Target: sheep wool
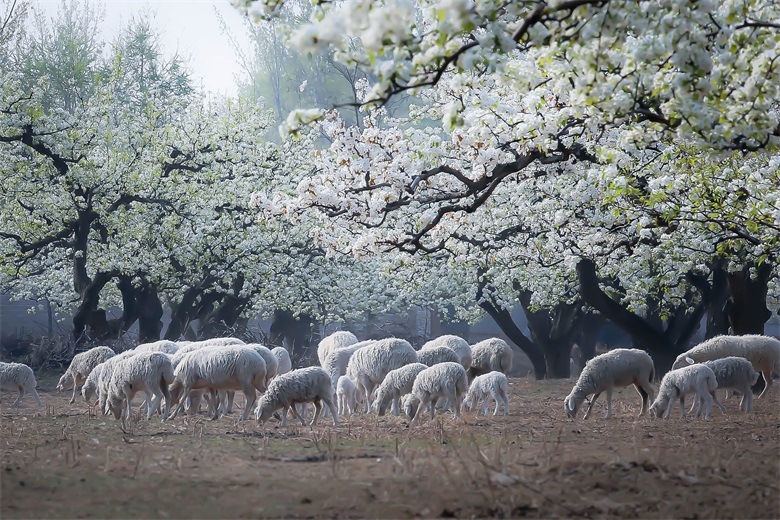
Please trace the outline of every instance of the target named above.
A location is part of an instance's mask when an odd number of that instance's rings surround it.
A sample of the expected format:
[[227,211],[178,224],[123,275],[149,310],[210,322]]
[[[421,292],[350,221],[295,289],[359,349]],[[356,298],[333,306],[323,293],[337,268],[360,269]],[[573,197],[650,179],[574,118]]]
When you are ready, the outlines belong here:
[[[120,360],[114,365],[107,391],[106,406],[113,413],[115,418],[119,419],[125,410],[127,418],[132,417],[132,399],[138,391],[144,391],[147,395],[147,419],[150,419],[164,397],[165,401],[163,416],[163,421],[167,418],[170,399],[168,387],[173,381],[173,370],[170,359],[166,354],[158,351],[142,351],[133,356]],[[148,398],[149,394],[154,394],[154,401]]]
[[764,397],[773,383],[772,372],[780,374],[780,340],[769,336],[759,335],[750,335],[736,336],[722,335],[714,337],[699,344],[678,356],[671,368],[676,369],[692,363],[700,363],[730,356],[741,357],[751,362],[755,370],[761,373],[766,386],[758,398]]
[[[751,387],[756,384],[759,374],[753,367],[752,363],[744,358],[732,356],[702,363],[711,369],[715,375],[718,385],[718,389],[732,389],[741,393],[740,410],[747,412],[752,411],[753,395]],[[720,402],[715,400],[723,413],[725,411]]]
[[333,391],[329,375],[320,367],[315,366],[293,370],[274,379],[269,386],[267,392],[260,398],[256,412],[257,422],[264,422],[270,418],[276,410],[284,409],[282,416],[282,426],[286,426],[287,411],[291,411],[304,425],[305,422],[296,409],[296,404],[314,403],[315,413],[311,423],[312,427],[316,424],[322,409],[322,402],[328,407],[333,418],[334,425],[338,425],[337,411],[333,402]]
[[429,407],[431,421],[435,414],[435,407],[438,400],[444,398],[449,402],[458,404],[453,409],[455,418],[459,417],[459,405],[468,390],[468,379],[466,371],[460,363],[454,362],[444,362],[425,369],[418,374],[413,383],[412,393],[419,401],[419,405],[411,422],[416,423],[426,405]]
[[459,361],[467,371],[471,367],[472,361],[472,351],[470,346],[466,340],[458,336],[452,335],[443,335],[427,342],[421,347],[420,351],[424,351],[434,347],[444,346],[454,351],[459,357]]
[[346,370],[350,359],[357,350],[364,348],[374,343],[374,340],[367,340],[333,350],[326,357],[321,367],[328,373],[335,389],[338,379],[342,376],[346,374]]
[[[711,418],[712,401],[718,402],[714,392],[718,386],[716,377],[712,369],[703,364],[695,364],[667,372],[662,379],[657,397],[650,407],[650,412],[659,418],[663,415],[668,420],[675,398],[679,398],[683,418],[686,414],[685,405],[685,395],[695,392],[697,401],[704,404],[705,410],[705,418]],[[702,409],[700,404],[696,417],[700,416]]]
[[472,381],[463,403],[464,408],[469,410],[477,406],[482,403],[481,411],[483,415],[487,415],[488,409],[488,402],[491,397],[495,402],[494,416],[498,415],[501,404],[503,404],[504,411],[504,415],[508,415],[508,380],[505,374],[497,371],[494,371],[478,376]]
[[637,349],[615,349],[590,359],[586,364],[572,390],[564,401],[564,408],[568,417],[574,418],[580,406],[588,395],[595,394],[591,400],[584,417],[586,420],[590,416],[594,403],[602,392],[607,391],[607,412],[605,418],[610,418],[612,414],[611,400],[613,388],[621,388],[633,384],[642,398],[642,407],[639,416],[646,412],[648,404],[652,401],[654,392],[650,382],[655,378],[655,368],[651,357],[644,351]]
[[338,415],[353,414],[356,410],[356,387],[353,381],[344,375],[339,377],[336,390],[337,406]]
[[412,391],[414,381],[418,374],[429,367],[421,362],[416,363],[411,363],[400,368],[390,371],[377,389],[374,402],[374,406],[379,416],[384,416],[388,404],[392,403],[391,413],[394,415],[399,415],[400,402],[401,398]]
[[345,374],[356,383],[358,399],[366,398],[366,414],[371,410],[371,396],[374,390],[384,379],[388,372],[408,364],[418,362],[417,353],[406,340],[394,338],[387,338],[376,342],[355,352],[350,359]]
[[292,370],[292,364],[290,356],[288,351],[283,347],[274,347],[271,351],[277,359],[277,376],[288,372]]
[[95,367],[107,360],[115,356],[114,350],[106,346],[98,346],[81,353],[75,355],[66,371],[59,380],[57,387],[59,391],[67,390],[72,388],[73,392],[70,402],[72,405],[75,401],[77,392],[79,388],[86,380]]
[[171,355],[175,354],[179,349],[179,345],[175,342],[167,340],[160,340],[155,342],[140,344],[133,349],[139,352],[148,351],[152,351],[161,352],[166,354]]
[[327,355],[334,350],[354,344],[358,342],[357,337],[352,332],[346,331],[337,331],[332,334],[324,338],[319,342],[317,351],[319,363],[322,366]]
[[42,406],[42,402],[36,390],[37,382],[31,368],[25,364],[15,363],[0,362],[0,388],[18,391],[18,395],[12,406],[18,408],[22,398],[27,393],[31,394],[34,398],[38,406]]
[[470,379],[492,371],[498,371],[506,374],[512,368],[512,360],[513,354],[510,346],[503,340],[499,338],[489,338],[471,346],[472,356],[471,366],[468,373]]
[[450,362],[460,363],[460,358],[456,352],[445,346],[434,346],[427,349],[418,351],[417,353],[419,362],[429,367],[439,363]]

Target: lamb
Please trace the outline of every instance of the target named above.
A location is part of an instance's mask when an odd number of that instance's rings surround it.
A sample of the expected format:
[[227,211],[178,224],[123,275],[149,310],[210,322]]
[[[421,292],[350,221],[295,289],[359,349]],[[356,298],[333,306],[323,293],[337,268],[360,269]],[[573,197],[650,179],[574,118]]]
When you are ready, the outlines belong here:
[[219,418],[217,390],[242,390],[246,398],[246,405],[240,420],[246,419],[256,399],[256,391],[265,392],[266,366],[264,359],[256,350],[240,345],[227,346],[199,349],[184,356],[174,371],[174,380],[171,386],[171,402],[177,405],[169,418],[174,419],[184,405],[183,396],[189,396],[192,390],[208,388],[211,396],[213,407],[213,421]]
[[494,371],[478,376],[472,381],[465,398],[463,402],[463,407],[468,410],[482,402],[482,406],[481,410],[483,415],[487,415],[488,409],[488,401],[491,396],[495,403],[494,416],[498,415],[501,403],[503,403],[504,409],[504,415],[508,415],[508,381],[506,375],[497,371]]
[[411,393],[414,381],[418,374],[429,367],[427,365],[418,362],[409,364],[389,372],[377,389],[374,404],[375,409],[380,417],[385,414],[387,406],[392,402],[391,414],[398,415],[400,399],[405,395]]
[[366,405],[365,412],[369,412],[371,408],[371,395],[374,390],[383,380],[388,372],[408,364],[417,362],[417,353],[406,340],[394,338],[387,338],[376,342],[355,352],[350,359],[347,368],[346,375],[356,383],[358,399],[365,397]]
[[288,351],[283,347],[274,347],[271,351],[277,359],[277,376],[288,372],[292,370],[292,364],[290,356]]
[[347,414],[353,414],[356,410],[356,386],[354,382],[345,375],[339,377],[336,388],[337,406],[337,410],[340,415]]
[[759,398],[764,397],[773,383],[772,372],[780,374],[780,340],[769,336],[759,335],[729,336],[723,335],[714,337],[701,343],[678,356],[671,368],[676,369],[695,362],[703,362],[731,356],[743,357],[752,363],[755,370],[761,373],[766,385]]
[[339,378],[346,374],[346,370],[350,359],[357,350],[364,348],[374,343],[374,340],[368,340],[332,350],[326,357],[321,367],[328,373],[335,389]]
[[143,351],[137,353],[133,356],[123,359],[114,364],[106,396],[106,411],[111,411],[116,419],[120,419],[124,410],[127,418],[132,417],[132,399],[140,389],[155,396],[153,401],[147,400],[147,420],[150,419],[162,399],[165,398],[163,414],[163,422],[167,418],[169,405],[171,401],[167,386],[174,381],[173,370],[170,359],[166,354],[156,351]]
[[[414,381],[411,393],[420,401],[411,423],[416,423],[427,404],[430,411],[431,421],[435,414],[435,406],[439,399],[444,398],[451,403],[460,403],[469,388],[467,372],[459,362],[444,362],[425,369],[418,374]],[[459,406],[453,406],[454,417],[459,417]]]
[[445,346],[435,346],[422,350],[422,349],[417,353],[419,362],[429,367],[439,363],[448,362],[455,362],[460,363],[460,358],[457,353]]
[[425,343],[420,350],[424,351],[434,347],[442,346],[447,347],[454,351],[459,357],[459,361],[467,371],[471,367],[472,361],[472,352],[471,348],[466,340],[454,335],[443,335]]
[[64,391],[73,388],[72,396],[69,402],[71,404],[75,403],[76,395],[79,388],[86,380],[89,375],[95,367],[115,355],[114,351],[110,348],[106,346],[99,346],[75,355],[66,371],[60,379],[56,388],[60,391]]
[[591,400],[584,417],[586,419],[590,416],[594,403],[602,392],[607,391],[607,412],[605,418],[612,417],[611,399],[613,388],[625,387],[633,383],[642,398],[642,407],[639,416],[646,412],[648,404],[652,401],[654,392],[650,382],[655,378],[655,368],[651,357],[646,352],[636,349],[614,349],[591,359],[587,362],[570,394],[564,399],[564,408],[568,417],[575,418],[579,407],[589,394],[595,394]]
[[504,340],[497,338],[490,338],[471,346],[472,356],[471,366],[468,373],[470,379],[492,371],[498,371],[506,374],[511,369],[513,356],[511,348]]
[[258,422],[264,422],[270,418],[277,409],[284,408],[281,425],[286,427],[286,418],[289,410],[305,424],[305,422],[296,409],[296,404],[313,402],[315,407],[315,414],[310,425],[315,426],[319,417],[323,401],[330,411],[333,418],[334,425],[338,425],[337,411],[333,402],[333,391],[329,375],[321,367],[313,366],[292,371],[275,378],[268,387],[268,391],[260,398],[256,412],[256,418]]
[[323,339],[319,342],[317,352],[320,365],[322,366],[328,354],[334,350],[354,344],[358,342],[357,337],[352,333],[348,331],[337,331]]
[[171,355],[175,354],[179,350],[179,345],[175,342],[167,340],[160,340],[155,342],[140,344],[133,349],[138,352],[151,351],[156,351]]
[[711,368],[703,364],[694,364],[667,373],[662,379],[657,397],[650,407],[650,413],[660,418],[665,409],[664,419],[669,417],[675,398],[679,397],[682,410],[682,417],[686,416],[685,403],[685,396],[690,393],[695,393],[700,404],[696,417],[700,416],[702,410],[701,403],[705,405],[705,418],[710,418],[713,399],[722,410],[723,408],[714,393],[718,386],[716,376]]
[[42,402],[36,390],[37,383],[32,369],[27,365],[19,363],[14,363],[0,362],[0,388],[12,390],[18,390],[18,395],[12,406],[18,408],[21,400],[27,392],[34,397],[38,406],[42,406]]
[[[736,390],[742,394],[742,399],[740,403],[740,410],[747,412],[752,411],[752,406],[753,396],[751,388],[757,381],[759,374],[754,369],[752,363],[744,358],[732,356],[702,363],[714,371],[719,388]],[[720,408],[725,414],[725,410],[716,398],[715,402]],[[693,411],[694,403],[689,411]]]

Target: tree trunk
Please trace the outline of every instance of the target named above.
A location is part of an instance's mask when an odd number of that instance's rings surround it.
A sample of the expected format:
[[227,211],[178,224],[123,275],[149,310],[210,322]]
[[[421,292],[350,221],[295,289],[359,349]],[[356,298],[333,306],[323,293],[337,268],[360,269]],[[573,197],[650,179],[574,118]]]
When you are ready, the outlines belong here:
[[543,344],[547,376],[548,379],[565,379],[571,377],[570,363],[572,346],[568,341],[550,342]]
[[163,325],[162,321],[162,317],[164,313],[161,301],[158,295],[156,288],[148,282],[144,281],[142,287],[137,290],[139,333],[139,342],[150,342],[159,340]]
[[727,262],[724,260],[715,260],[712,270],[712,282],[710,298],[710,304],[707,310],[707,321],[705,334],[705,338],[708,339],[718,335],[723,335],[728,334],[729,330],[728,314],[726,310],[729,297],[729,285],[728,274],[725,268]]
[[771,313],[767,307],[768,282],[772,277],[774,267],[770,262],[765,262],[758,267],[755,278],[750,277],[750,266],[746,266],[742,271],[728,274],[730,296],[726,308],[732,335],[763,334],[766,321],[770,319]]
[[547,368],[543,351],[528,339],[517,326],[507,310],[501,309],[489,302],[485,301],[479,304],[493,319],[496,323],[512,342],[520,348],[529,358],[533,366],[535,379],[540,380],[545,378],[547,374]]
[[301,315],[295,318],[290,311],[277,309],[274,312],[269,332],[271,345],[284,346],[288,351],[294,366],[301,366],[312,358],[316,359],[316,351],[311,345],[314,321],[309,315]]

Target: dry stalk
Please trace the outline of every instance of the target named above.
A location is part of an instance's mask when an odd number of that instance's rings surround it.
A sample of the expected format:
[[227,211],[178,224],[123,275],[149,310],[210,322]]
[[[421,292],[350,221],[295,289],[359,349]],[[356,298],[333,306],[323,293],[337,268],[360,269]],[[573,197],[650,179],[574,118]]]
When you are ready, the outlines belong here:
[[110,463],[110,455],[111,447],[107,445],[106,451],[106,455],[104,468],[104,472],[108,474]]
[[142,442],[142,444],[137,456],[134,467],[132,478],[135,479],[137,472],[139,468],[144,451],[145,446],[145,442]]

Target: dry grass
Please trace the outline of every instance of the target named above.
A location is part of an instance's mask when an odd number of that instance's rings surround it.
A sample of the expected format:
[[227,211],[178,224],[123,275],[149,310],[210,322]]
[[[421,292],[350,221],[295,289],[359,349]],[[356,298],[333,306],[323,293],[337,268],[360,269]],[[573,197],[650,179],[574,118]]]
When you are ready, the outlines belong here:
[[[632,389],[619,392],[614,403],[616,417],[607,421],[599,404],[590,421],[564,419],[562,401],[572,382],[511,379],[510,417],[483,417],[467,414],[457,422],[448,415],[410,429],[406,420],[396,417],[352,417],[335,427],[326,419],[315,430],[290,421],[287,429],[224,418],[214,422],[203,417],[181,418],[167,424],[136,419],[124,425],[90,411],[82,402],[72,406],[53,388],[56,380],[44,379],[41,395],[47,406],[39,411],[26,399],[19,414],[4,408],[0,428],[1,518],[196,518],[411,517],[778,518],[780,510],[780,391],[755,402],[755,414],[739,414],[737,400],[726,400],[728,415],[715,414],[711,421],[675,418],[665,421],[636,417],[640,399]],[[2,395],[4,404],[11,401],[10,393]]]

